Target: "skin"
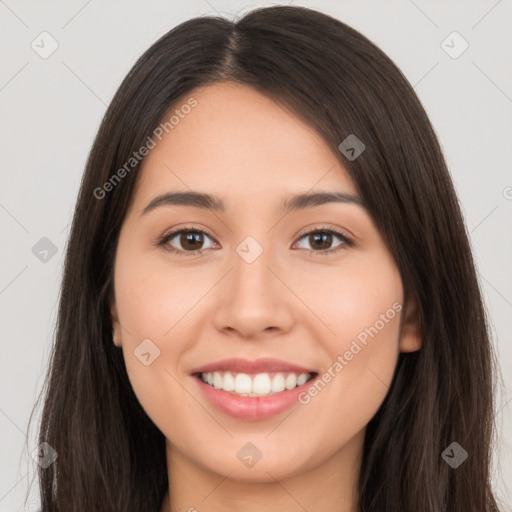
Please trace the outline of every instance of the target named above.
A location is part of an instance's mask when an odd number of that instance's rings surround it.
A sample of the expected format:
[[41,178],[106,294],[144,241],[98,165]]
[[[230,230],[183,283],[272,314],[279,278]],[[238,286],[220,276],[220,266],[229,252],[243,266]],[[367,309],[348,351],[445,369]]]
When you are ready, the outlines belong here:
[[[350,347],[353,340],[396,303],[403,304],[403,289],[399,271],[366,209],[356,204],[334,202],[282,215],[281,202],[298,193],[339,190],[357,197],[357,191],[337,155],[311,127],[265,96],[248,87],[227,82],[200,88],[190,93],[199,103],[150,152],[144,160],[120,235],[115,262],[115,298],[111,306],[115,345],[121,346],[132,387],[144,410],[166,437],[169,490],[161,510],[256,511],[356,511],[357,481],[366,426],[385,398],[400,352],[420,349],[415,306],[408,302],[306,406],[298,403],[280,415],[263,421],[237,420],[218,411],[203,396],[190,370],[228,357],[274,357],[325,373]],[[223,213],[186,206],[161,205],[145,215],[140,214],[153,198],[165,192],[193,189],[220,197],[227,206]],[[154,245],[161,236],[190,225],[205,232],[201,255],[179,256]],[[335,236],[324,244],[305,234],[328,226],[354,240],[354,245],[328,255],[343,242]],[[146,367],[132,352],[148,337],[160,350],[160,356]],[[248,235],[252,236],[264,250],[250,265],[235,250]],[[253,443],[263,455],[253,467],[245,467],[236,454],[247,442]],[[172,248],[187,250],[186,239],[177,236],[167,244]],[[311,253],[312,248],[325,251],[322,255]]]

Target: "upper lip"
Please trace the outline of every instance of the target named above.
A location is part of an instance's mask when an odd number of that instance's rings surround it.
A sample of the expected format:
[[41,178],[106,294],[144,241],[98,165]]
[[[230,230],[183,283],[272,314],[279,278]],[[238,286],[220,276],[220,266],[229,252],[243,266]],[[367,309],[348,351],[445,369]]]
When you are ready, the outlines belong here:
[[316,373],[315,371],[304,367],[281,360],[270,358],[261,358],[256,360],[252,360],[240,358],[230,358],[207,364],[192,370],[191,374],[214,372],[231,371],[235,373],[241,373],[252,374],[278,372],[291,372],[299,374],[308,373]]

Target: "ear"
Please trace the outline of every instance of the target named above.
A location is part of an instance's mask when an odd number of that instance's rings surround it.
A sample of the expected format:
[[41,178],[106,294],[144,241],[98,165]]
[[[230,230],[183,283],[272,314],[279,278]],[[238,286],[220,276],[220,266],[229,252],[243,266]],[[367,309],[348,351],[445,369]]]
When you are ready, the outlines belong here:
[[402,320],[402,324],[400,342],[400,352],[413,352],[422,348],[422,340],[419,317],[419,311],[416,300],[411,297],[406,303],[406,307],[403,313]]
[[112,300],[110,310],[111,314],[112,332],[112,336],[114,344],[118,347],[121,347],[121,326],[118,317],[117,309],[116,305],[115,300]]

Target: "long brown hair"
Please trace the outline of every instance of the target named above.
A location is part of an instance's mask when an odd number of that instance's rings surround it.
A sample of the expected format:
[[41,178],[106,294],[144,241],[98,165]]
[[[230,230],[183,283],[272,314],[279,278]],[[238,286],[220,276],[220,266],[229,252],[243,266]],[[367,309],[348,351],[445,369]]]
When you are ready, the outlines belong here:
[[[493,360],[484,308],[462,215],[439,143],[425,112],[409,82],[391,60],[368,39],[344,23],[317,11],[301,7],[280,6],[253,10],[235,22],[218,17],[200,17],[186,21],[165,34],[142,55],[121,84],[104,117],[89,156],[78,198],[66,254],[56,333],[46,383],[39,443],[47,442],[59,455],[47,469],[38,468],[43,512],[158,512],[168,485],[164,437],[143,410],[130,385],[121,350],[113,344],[109,302],[112,292],[114,255],[119,234],[140,165],[136,166],[101,199],[96,193],[149,138],[171,105],[197,87],[228,80],[248,85],[288,108],[317,130],[347,170],[393,256],[402,278],[406,296],[417,303],[423,342],[421,351],[400,355],[393,381],[382,406],[367,427],[359,486],[360,512],[477,512],[498,510],[490,488],[490,461],[493,432]],[[357,159],[346,159],[337,146],[352,133],[365,143],[365,150]],[[440,455],[455,441],[470,455],[457,469],[452,468]]]

